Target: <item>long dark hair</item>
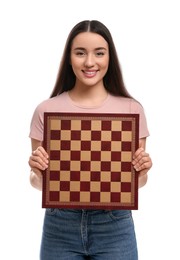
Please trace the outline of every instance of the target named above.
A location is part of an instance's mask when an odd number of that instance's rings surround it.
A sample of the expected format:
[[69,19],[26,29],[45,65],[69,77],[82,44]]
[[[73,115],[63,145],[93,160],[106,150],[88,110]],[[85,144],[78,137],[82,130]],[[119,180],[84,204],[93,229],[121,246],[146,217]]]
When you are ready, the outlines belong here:
[[74,87],[76,78],[70,63],[70,59],[71,47],[73,39],[80,33],[85,32],[91,32],[96,33],[100,35],[107,41],[109,48],[109,55],[110,57],[108,70],[103,80],[104,85],[107,91],[112,94],[118,96],[131,97],[126,88],[124,84],[123,78],[115,46],[110,32],[105,25],[100,22],[96,20],[85,20],[80,22],[73,27],[67,39],[64,50],[58,73],[55,85],[53,90],[50,96],[51,97],[57,96],[63,92],[70,90]]

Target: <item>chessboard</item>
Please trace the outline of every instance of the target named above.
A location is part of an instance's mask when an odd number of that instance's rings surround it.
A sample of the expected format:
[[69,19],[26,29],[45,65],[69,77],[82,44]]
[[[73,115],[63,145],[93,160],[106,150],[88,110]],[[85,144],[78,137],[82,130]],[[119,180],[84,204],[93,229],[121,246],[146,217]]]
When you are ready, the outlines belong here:
[[49,166],[43,173],[42,208],[60,208],[83,209],[138,209],[138,174],[132,166],[132,157],[138,147],[139,133],[139,114],[104,114],[70,113],[46,112],[44,115],[44,141],[43,145],[49,156]]

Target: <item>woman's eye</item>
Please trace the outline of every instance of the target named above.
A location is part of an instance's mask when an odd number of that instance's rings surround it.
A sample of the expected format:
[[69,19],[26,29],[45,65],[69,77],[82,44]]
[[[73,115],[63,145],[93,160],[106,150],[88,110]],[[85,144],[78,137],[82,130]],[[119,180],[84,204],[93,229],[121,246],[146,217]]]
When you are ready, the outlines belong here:
[[77,52],[76,55],[78,56],[82,56],[86,54],[83,52]]
[[96,56],[103,56],[104,54],[104,52],[98,52],[97,51]]

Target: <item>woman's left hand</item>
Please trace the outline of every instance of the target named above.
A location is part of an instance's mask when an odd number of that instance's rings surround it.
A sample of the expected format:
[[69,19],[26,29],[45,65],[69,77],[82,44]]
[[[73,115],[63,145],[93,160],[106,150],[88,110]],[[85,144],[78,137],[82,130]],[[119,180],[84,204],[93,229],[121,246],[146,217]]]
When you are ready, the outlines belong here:
[[146,175],[148,171],[149,171],[152,166],[152,162],[151,158],[148,153],[145,152],[144,148],[140,147],[135,153],[133,157],[133,159],[132,163],[135,169],[135,170],[139,172],[139,176],[141,176]]

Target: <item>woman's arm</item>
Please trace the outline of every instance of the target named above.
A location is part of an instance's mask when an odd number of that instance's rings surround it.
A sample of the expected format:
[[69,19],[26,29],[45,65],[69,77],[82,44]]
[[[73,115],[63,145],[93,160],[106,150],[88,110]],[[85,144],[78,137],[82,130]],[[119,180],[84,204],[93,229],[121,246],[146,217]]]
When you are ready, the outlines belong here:
[[143,187],[146,183],[148,178],[148,175],[147,174],[150,169],[152,166],[152,161],[148,153],[145,152],[146,140],[146,138],[143,138],[139,140],[139,147],[137,151],[135,153],[133,158],[133,162],[132,163],[135,169],[135,170],[139,172],[139,188]]

